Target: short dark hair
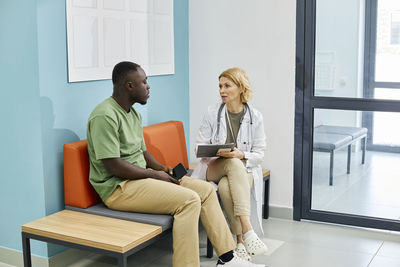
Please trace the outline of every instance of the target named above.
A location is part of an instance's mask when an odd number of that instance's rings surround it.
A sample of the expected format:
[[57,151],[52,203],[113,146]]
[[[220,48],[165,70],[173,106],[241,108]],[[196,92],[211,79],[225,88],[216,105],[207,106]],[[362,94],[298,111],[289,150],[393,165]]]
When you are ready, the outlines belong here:
[[133,71],[137,71],[137,69],[141,66],[137,64],[132,62],[127,61],[123,61],[115,65],[112,74],[112,80],[114,85],[118,84],[126,75],[128,72]]

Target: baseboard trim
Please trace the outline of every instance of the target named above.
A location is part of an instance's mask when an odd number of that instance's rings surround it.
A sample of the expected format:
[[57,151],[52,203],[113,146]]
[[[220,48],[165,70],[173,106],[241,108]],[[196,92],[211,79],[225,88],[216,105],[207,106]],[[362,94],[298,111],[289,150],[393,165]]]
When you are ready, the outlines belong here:
[[269,216],[282,219],[293,220],[293,208],[281,206],[275,205],[269,205]]

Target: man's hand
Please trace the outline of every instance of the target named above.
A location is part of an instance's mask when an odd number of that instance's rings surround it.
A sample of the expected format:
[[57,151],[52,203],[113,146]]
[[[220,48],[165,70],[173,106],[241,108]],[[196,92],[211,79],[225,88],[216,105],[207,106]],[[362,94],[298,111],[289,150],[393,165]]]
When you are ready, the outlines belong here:
[[172,174],[172,170],[171,167],[167,167],[163,165],[159,164],[157,166],[157,170],[150,168],[145,169],[134,165],[126,161],[119,158],[110,158],[106,159],[101,159],[107,171],[108,172],[118,177],[122,177],[126,179],[130,179],[135,180],[139,179],[152,178],[176,184],[180,184],[180,182],[170,176],[167,172]]
[[163,166],[162,172],[163,171],[168,174],[171,175],[173,174],[173,170],[172,167],[168,166]]
[[232,152],[226,152],[222,151],[217,153],[217,156],[227,158],[233,158],[244,159],[245,156],[243,152],[239,150],[235,147]]
[[[168,174],[164,171],[154,171],[154,175],[153,176],[155,179],[162,180],[162,181],[174,183],[179,185],[180,183],[179,181],[173,178]],[[172,169],[171,172],[172,174]]]

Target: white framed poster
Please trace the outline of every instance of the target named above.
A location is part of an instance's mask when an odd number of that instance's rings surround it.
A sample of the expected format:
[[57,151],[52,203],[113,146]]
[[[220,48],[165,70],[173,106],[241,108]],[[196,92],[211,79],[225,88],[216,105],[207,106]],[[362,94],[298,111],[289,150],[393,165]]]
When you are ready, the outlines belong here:
[[67,24],[68,68],[68,82],[74,82],[94,80],[110,79],[112,70],[115,64],[121,61],[132,61],[142,66],[148,76],[174,74],[174,45],[173,0],[66,0]]

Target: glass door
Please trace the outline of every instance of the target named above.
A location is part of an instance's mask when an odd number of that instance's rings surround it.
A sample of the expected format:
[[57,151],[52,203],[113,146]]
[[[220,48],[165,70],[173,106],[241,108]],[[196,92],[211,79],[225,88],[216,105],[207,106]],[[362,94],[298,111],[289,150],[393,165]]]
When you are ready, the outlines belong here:
[[397,44],[400,40],[400,1],[386,0],[303,0],[298,2],[297,25],[296,94],[295,178],[294,219],[307,219],[385,229],[400,230],[400,198],[397,193],[400,188],[400,48]]
[[[364,95],[376,99],[383,99],[400,100],[400,1],[396,0],[381,0],[373,4],[372,20],[367,21],[367,26],[370,30],[371,35],[367,42],[367,50],[364,57],[369,78],[365,80]],[[371,130],[369,134],[368,149],[376,151],[389,152],[400,152],[400,136],[398,132],[400,129],[400,115],[395,113],[387,113],[385,114],[375,114],[364,118],[363,125]],[[396,134],[392,130],[398,131]]]

